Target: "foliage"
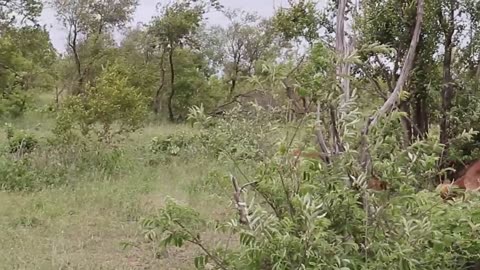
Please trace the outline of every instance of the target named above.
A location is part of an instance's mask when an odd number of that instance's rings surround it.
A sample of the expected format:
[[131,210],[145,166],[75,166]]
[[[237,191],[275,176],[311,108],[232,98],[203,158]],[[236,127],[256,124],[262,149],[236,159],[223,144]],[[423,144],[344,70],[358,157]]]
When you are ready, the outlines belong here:
[[313,44],[319,37],[319,31],[322,26],[326,26],[328,22],[325,15],[319,12],[316,7],[316,1],[306,0],[301,0],[296,2],[290,1],[291,6],[288,8],[281,9],[275,14],[274,21],[274,25],[277,31],[281,33],[286,40],[299,40],[303,37],[309,44]]
[[[0,189],[10,191],[30,191],[34,190],[38,187],[38,183],[46,180],[51,177],[45,177],[46,171],[38,170],[40,171],[33,171],[31,167],[30,163],[28,159],[13,160],[2,156],[0,159],[0,170],[3,176],[0,182]],[[43,183],[40,185],[43,186]]]
[[214,26],[208,29],[208,33],[203,33],[206,35],[200,38],[203,44],[204,50],[212,61],[212,66],[219,71],[224,73],[224,79],[229,85],[229,96],[231,97],[238,87],[243,85],[246,78],[255,74],[258,70],[257,62],[266,61],[270,61],[279,56],[279,47],[276,43],[276,35],[270,20],[262,20],[255,13],[249,13],[239,10],[223,10],[229,22],[228,27]]
[[193,134],[185,133],[178,133],[173,135],[169,135],[164,138],[160,139],[159,137],[154,137],[151,141],[149,147],[149,151],[154,154],[165,153],[174,156],[179,155],[179,152],[183,150],[188,150],[184,148],[198,147],[198,137]]
[[[223,249],[209,248],[201,241],[202,223],[198,223],[198,214],[177,204],[168,203],[158,216],[150,217],[143,223],[146,237],[163,245],[169,244],[178,246],[190,241],[204,247],[205,258],[195,260],[197,264],[213,264],[219,269],[376,269],[380,268],[409,269],[457,269],[467,262],[478,259],[474,250],[480,247],[474,235],[480,222],[478,208],[478,196],[470,193],[468,202],[441,203],[438,195],[425,190],[417,191],[426,188],[429,184],[418,180],[434,177],[436,164],[442,148],[437,141],[420,141],[405,149],[393,146],[387,138],[384,142],[378,138],[386,137],[390,122],[395,122],[395,118],[388,118],[369,138],[376,142],[371,149],[372,156],[380,158],[374,160],[374,167],[383,179],[387,179],[392,188],[382,194],[367,190],[361,185],[366,178],[355,165],[357,157],[355,152],[348,152],[336,159],[333,165],[326,165],[306,159],[298,166],[292,166],[296,158],[282,150],[269,159],[265,159],[258,163],[255,171],[247,176],[256,182],[247,200],[250,210],[250,224],[245,226],[232,221],[216,228],[219,234],[226,230],[236,234],[240,241],[241,247]],[[198,188],[219,185],[216,190],[228,183],[222,174],[212,172]],[[360,191],[347,187],[344,180],[349,174],[354,176]],[[359,204],[361,194],[367,194],[369,210],[362,209]],[[237,123],[230,126],[238,132]],[[354,144],[356,139],[350,138],[348,143]],[[215,129],[209,129],[212,135],[216,133]],[[243,162],[237,156],[236,162]],[[283,143],[288,146],[289,139]]]
[[43,9],[43,5],[41,1],[31,0],[2,0],[0,3],[0,29],[3,30],[10,27],[15,24],[23,24],[27,22],[36,22],[36,20],[40,15]]
[[43,28],[26,26],[18,29],[10,29],[6,30],[0,39],[0,59],[1,63],[0,68],[2,71],[0,75],[0,86],[2,90],[0,94],[0,115],[6,117],[19,117],[27,110],[31,95],[28,91],[36,90],[43,91],[53,86],[53,72],[49,68],[51,64],[55,61],[56,55],[48,37],[48,32]]
[[[217,155],[224,160],[231,161],[241,160],[245,161],[250,160],[261,160],[271,155],[274,138],[278,135],[278,127],[277,123],[281,121],[276,113],[273,113],[253,104],[250,111],[242,111],[242,106],[237,106],[224,114],[222,118],[213,119],[205,116],[200,107],[191,110],[189,116],[189,120],[194,122],[203,131],[201,134],[201,142],[204,148]],[[255,132],[251,132],[251,127],[257,127]]]
[[88,135],[92,132],[95,132],[101,140],[109,142],[113,136],[118,135],[122,133],[134,131],[140,127],[146,116],[146,104],[145,99],[135,88],[128,86],[127,81],[118,65],[112,64],[105,69],[95,84],[89,87],[83,96],[72,96],[66,101],[62,110],[57,119],[56,134],[62,136],[70,134],[77,125],[84,136]]
[[37,146],[38,144],[38,139],[32,134],[27,133],[24,131],[17,131],[19,132],[15,132],[12,134],[8,134],[10,135],[8,139],[8,152],[13,154],[14,153],[21,155],[32,152]]

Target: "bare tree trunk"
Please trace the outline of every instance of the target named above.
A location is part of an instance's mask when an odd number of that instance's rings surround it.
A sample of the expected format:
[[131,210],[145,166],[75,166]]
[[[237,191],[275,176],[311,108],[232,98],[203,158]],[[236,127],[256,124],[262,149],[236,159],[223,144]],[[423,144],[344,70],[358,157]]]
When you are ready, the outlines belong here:
[[[231,98],[233,96],[236,86],[238,78],[238,75],[240,71],[239,68],[241,57],[241,56],[240,52],[234,54],[234,62],[233,75],[231,79],[231,84],[229,92],[229,98]],[[237,49],[240,50],[240,49],[241,48]]]
[[166,51],[165,48],[164,48],[161,55],[160,64],[160,84],[155,94],[153,106],[153,111],[154,109],[155,114],[158,114],[160,112],[161,102],[161,94],[165,84],[165,73],[164,60]]
[[350,88],[348,75],[350,75],[350,65],[343,62],[345,57],[347,53],[347,49],[345,45],[345,15],[347,0],[339,0],[338,5],[336,27],[336,42],[337,66],[337,77],[340,81],[341,87],[344,95],[342,103],[346,103],[350,98]]
[[236,86],[236,80],[237,82],[236,76],[238,75],[233,75],[236,77],[231,79],[231,84],[229,94],[230,97],[233,96],[234,91]]
[[425,139],[428,133],[429,129],[429,118],[427,104],[427,100],[426,89],[423,87],[421,87],[420,92],[416,94],[414,100],[415,100],[414,109],[414,124],[417,128],[411,129],[415,137],[419,137],[421,139]]
[[175,79],[175,73],[173,59],[173,55],[174,49],[173,44],[170,44],[169,56],[170,70],[171,75],[170,79],[171,87],[171,91],[168,100],[169,120],[173,122],[174,120],[174,115],[173,110],[172,103],[175,93],[175,85],[174,87]]
[[399,110],[406,114],[406,116],[402,116],[401,119],[401,123],[403,130],[403,148],[404,148],[408,147],[411,143],[412,139],[412,124],[409,119],[410,119],[411,112],[410,111],[410,107],[408,101],[404,101],[399,104]]
[[74,29],[69,31],[68,41],[68,45],[71,49],[73,53],[76,68],[78,79],[77,84],[77,88],[75,89],[74,90],[73,94],[76,95],[83,93],[83,89],[84,79],[83,75],[81,62],[79,54],[77,48],[78,30],[76,24],[72,24],[74,25],[70,26]]
[[444,48],[445,52],[443,62],[443,78],[442,101],[442,118],[440,128],[440,143],[447,145],[449,140],[449,131],[450,127],[449,118],[448,114],[449,114],[452,104],[452,100],[454,95],[454,91],[452,78],[451,71],[452,58],[453,44],[452,40],[454,31],[453,30],[453,25],[451,25],[449,31],[445,33],[445,39]]
[[438,20],[443,31],[444,37],[444,48],[443,71],[442,106],[442,111],[440,127],[440,143],[444,144],[444,148],[438,164],[440,168],[448,166],[446,158],[449,150],[450,130],[449,114],[452,106],[452,100],[454,95],[453,81],[451,71],[453,47],[454,47],[453,38],[455,30],[455,10],[458,6],[457,0],[450,0],[447,21],[441,8],[438,11]]

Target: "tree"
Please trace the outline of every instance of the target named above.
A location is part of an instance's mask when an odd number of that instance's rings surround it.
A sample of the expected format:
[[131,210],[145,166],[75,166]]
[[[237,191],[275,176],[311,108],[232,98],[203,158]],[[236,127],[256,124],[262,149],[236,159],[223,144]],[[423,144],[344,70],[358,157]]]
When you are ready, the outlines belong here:
[[0,32],[2,32],[6,29],[16,25],[23,25],[28,22],[36,23],[38,18],[42,12],[43,6],[41,1],[33,0],[0,0]]
[[[384,55],[376,53],[370,53],[362,58],[368,62],[367,72],[369,77],[375,84],[377,88],[384,86],[388,89],[387,93],[391,93],[398,79],[402,60],[408,51],[410,39],[415,23],[416,11],[413,0],[407,5],[398,1],[380,0],[370,0],[363,2],[363,9],[364,15],[360,22],[360,30],[359,45],[364,46],[368,44],[378,43],[387,45],[394,49],[393,53]],[[403,131],[403,145],[407,146],[411,143],[413,138],[425,137],[428,132],[429,123],[428,92],[425,76],[433,77],[431,71],[436,69],[436,63],[433,58],[438,42],[438,34],[436,30],[436,20],[432,13],[431,1],[426,1],[426,6],[423,27],[414,61],[414,69],[411,79],[402,92],[402,100],[399,105],[403,114],[401,120]],[[382,96],[386,99],[385,91],[381,89],[377,89]]]
[[230,23],[227,27],[215,26],[208,29],[207,37],[204,40],[204,48],[209,48],[212,52],[211,57],[215,59],[220,65],[225,78],[229,83],[229,97],[232,97],[237,87],[241,77],[246,77],[254,75],[256,69],[255,65],[262,60],[269,60],[274,59],[279,55],[278,50],[280,49],[276,46],[275,35],[270,20],[262,20],[255,14],[239,10],[224,10],[224,14]]
[[169,4],[163,7],[160,16],[154,18],[151,23],[149,29],[149,33],[156,37],[156,46],[160,52],[160,69],[161,77],[159,86],[155,96],[155,110],[158,112],[159,101],[160,95],[166,83],[165,72],[165,60],[168,59],[170,78],[170,93],[167,102],[169,117],[170,121],[175,121],[175,116],[173,110],[173,101],[176,92],[175,85],[176,76],[174,59],[175,49],[187,46],[195,46],[195,42],[192,38],[202,22],[205,7],[203,3],[195,4],[189,1],[181,1]]
[[126,74],[128,71],[117,63],[112,63],[105,68],[100,75],[95,85],[87,87],[82,97],[78,96],[70,96],[66,101],[57,119],[56,127],[54,131],[59,137],[67,140],[73,137],[74,131],[77,127],[84,136],[90,135],[95,132],[99,140],[109,143],[117,135],[128,132],[132,132],[140,127],[144,121],[146,116],[146,100],[139,90],[129,86]]
[[0,1],[0,80],[1,96],[0,100],[1,106],[0,115],[19,116],[26,110],[29,93],[27,90],[37,89],[42,90],[48,89],[53,86],[53,72],[50,68],[56,57],[56,53],[50,41],[47,30],[35,23],[42,10],[42,6],[41,2],[33,1],[21,1]]
[[442,68],[443,72],[441,96],[441,107],[440,138],[440,142],[446,145],[444,150],[447,150],[451,134],[449,117],[455,92],[454,90],[455,86],[452,76],[453,50],[455,48],[457,41],[454,35],[456,31],[458,35],[460,24],[458,18],[461,14],[460,3],[462,1],[456,1],[447,0],[438,2],[436,12],[438,23],[443,39],[443,59]]
[[[73,55],[77,75],[78,87],[74,90],[74,94],[78,94],[82,93],[84,89],[85,77],[88,70],[100,53],[99,42],[105,34],[114,29],[125,25],[130,19],[134,11],[137,4],[137,0],[104,0],[100,1],[90,0],[54,0],[54,6],[57,12],[57,17],[67,30],[68,34],[67,39],[67,44],[70,51]],[[79,50],[82,43],[90,43],[91,49],[91,55],[88,60],[83,56]]]

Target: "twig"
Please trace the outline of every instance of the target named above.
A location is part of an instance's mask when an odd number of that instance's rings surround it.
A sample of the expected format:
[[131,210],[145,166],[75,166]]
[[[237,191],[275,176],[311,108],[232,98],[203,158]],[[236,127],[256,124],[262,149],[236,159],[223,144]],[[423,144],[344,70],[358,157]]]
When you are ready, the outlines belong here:
[[291,200],[290,194],[285,183],[285,179],[284,179],[282,174],[280,171],[276,171],[280,174],[279,175],[286,198],[289,209],[290,217],[291,215],[292,220],[294,220],[294,216],[295,212],[292,201]]
[[[242,188],[239,187],[238,182],[235,177],[232,174],[231,177],[232,184],[234,188],[234,192],[233,196],[239,216],[239,221],[241,224],[249,226],[250,224],[248,217],[248,208],[241,195],[243,186]],[[250,184],[252,183],[247,183]]]

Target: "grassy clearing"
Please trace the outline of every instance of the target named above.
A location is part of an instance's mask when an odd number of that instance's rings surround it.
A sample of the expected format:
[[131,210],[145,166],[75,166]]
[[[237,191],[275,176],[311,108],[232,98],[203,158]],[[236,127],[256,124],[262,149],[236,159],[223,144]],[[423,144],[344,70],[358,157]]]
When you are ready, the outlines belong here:
[[[120,146],[124,151],[123,164],[129,168],[120,168],[120,173],[110,174],[93,168],[89,171],[73,172],[69,177],[73,180],[70,185],[29,193],[1,192],[0,197],[0,269],[191,269],[192,259],[198,251],[192,247],[165,252],[144,241],[139,226],[139,218],[156,211],[168,196],[192,206],[207,217],[215,219],[227,219],[233,213],[227,201],[200,189],[192,191],[191,185],[199,182],[210,171],[219,168],[215,162],[199,157],[193,162],[178,159],[152,166],[146,165],[144,147],[153,136],[161,136],[189,130],[188,126],[161,125],[148,127],[134,134]],[[35,125],[40,119],[30,118],[15,123],[16,127],[29,130],[39,135],[46,135],[51,125],[48,120],[42,120],[43,125]],[[123,242],[132,244],[125,248]]]

